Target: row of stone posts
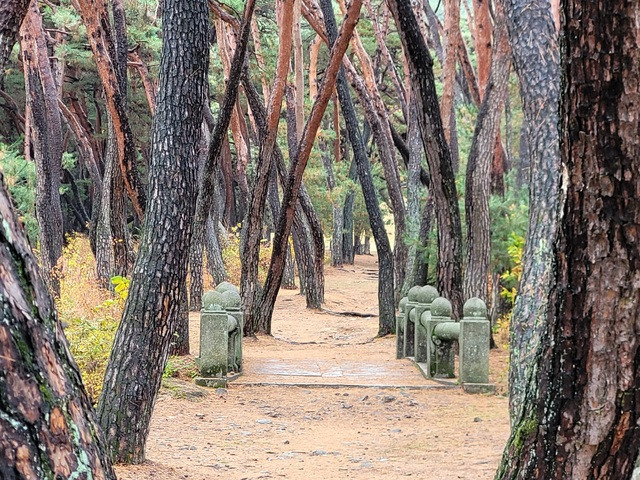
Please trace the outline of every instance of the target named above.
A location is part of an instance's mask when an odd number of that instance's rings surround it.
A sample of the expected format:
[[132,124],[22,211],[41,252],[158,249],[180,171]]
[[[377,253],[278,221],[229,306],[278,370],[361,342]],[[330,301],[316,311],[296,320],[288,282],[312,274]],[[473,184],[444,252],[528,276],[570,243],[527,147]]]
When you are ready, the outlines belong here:
[[440,297],[437,290],[431,286],[414,286],[399,303],[396,327],[397,337],[397,358],[410,358],[415,362],[427,378],[442,379],[455,378],[455,341],[459,346],[459,382],[467,392],[485,392],[493,390],[493,386],[489,384],[490,323],[487,317],[487,307],[480,298],[470,298],[463,307],[463,318],[459,321],[451,318],[452,310],[451,303],[445,297]]
[[227,282],[221,282],[215,290],[206,292],[202,298],[202,308],[200,318],[200,355],[196,359],[196,363],[200,371],[200,376],[195,379],[196,385],[212,387],[226,387],[228,380],[239,374],[242,370],[243,314],[241,310],[241,299],[237,287]]

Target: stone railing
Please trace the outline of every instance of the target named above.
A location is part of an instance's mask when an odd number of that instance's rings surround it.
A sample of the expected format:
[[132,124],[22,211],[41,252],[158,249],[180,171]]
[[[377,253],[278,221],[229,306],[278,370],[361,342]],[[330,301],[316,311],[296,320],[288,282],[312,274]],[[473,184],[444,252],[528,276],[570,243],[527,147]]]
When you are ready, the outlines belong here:
[[437,290],[430,286],[417,286],[410,289],[407,296],[399,302],[396,326],[397,337],[396,358],[409,358],[415,362],[425,377],[435,379],[455,378],[455,341],[459,346],[459,382],[467,392],[489,392],[494,390],[494,386],[489,384],[489,365],[490,323],[487,318],[487,307],[481,299],[471,298],[463,306],[463,317],[459,322],[451,318],[452,309],[451,304],[447,299],[438,296]]
[[241,299],[237,287],[227,282],[221,282],[215,290],[206,292],[202,298],[202,308],[200,316],[200,353],[196,363],[200,371],[200,376],[195,379],[196,384],[203,386],[218,387],[226,387],[228,380],[237,376],[242,370],[243,314],[241,310]]

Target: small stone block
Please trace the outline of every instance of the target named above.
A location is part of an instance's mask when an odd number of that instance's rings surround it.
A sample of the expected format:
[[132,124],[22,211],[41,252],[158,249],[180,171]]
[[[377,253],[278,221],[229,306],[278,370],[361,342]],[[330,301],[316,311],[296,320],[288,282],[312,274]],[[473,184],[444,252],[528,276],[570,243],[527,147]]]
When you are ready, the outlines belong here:
[[467,384],[462,384],[463,392],[470,394],[495,394],[495,385],[493,384],[469,383],[465,383]]
[[195,384],[199,386],[213,388],[227,388],[228,382],[228,378],[221,378],[199,377],[195,377]]

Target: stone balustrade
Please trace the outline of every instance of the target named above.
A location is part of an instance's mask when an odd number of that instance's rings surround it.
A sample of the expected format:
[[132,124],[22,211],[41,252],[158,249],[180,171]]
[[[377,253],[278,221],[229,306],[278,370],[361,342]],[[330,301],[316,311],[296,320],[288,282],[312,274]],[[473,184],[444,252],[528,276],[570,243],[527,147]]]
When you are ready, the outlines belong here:
[[200,316],[200,353],[196,363],[200,371],[200,376],[195,379],[196,384],[203,386],[218,387],[226,387],[229,378],[238,374],[242,371],[243,314],[241,310],[241,299],[237,287],[227,282],[221,282],[215,290],[206,292],[202,298],[202,308]]
[[455,341],[459,346],[459,382],[467,392],[482,392],[493,391],[494,387],[489,384],[489,363],[490,323],[487,317],[487,307],[481,299],[471,298],[463,306],[463,318],[459,321],[451,318],[452,309],[451,304],[447,299],[438,296],[437,290],[430,286],[415,286],[410,289],[407,296],[399,301],[396,325],[397,338],[396,351],[396,358],[409,358],[414,361],[427,378],[438,379],[455,378]]

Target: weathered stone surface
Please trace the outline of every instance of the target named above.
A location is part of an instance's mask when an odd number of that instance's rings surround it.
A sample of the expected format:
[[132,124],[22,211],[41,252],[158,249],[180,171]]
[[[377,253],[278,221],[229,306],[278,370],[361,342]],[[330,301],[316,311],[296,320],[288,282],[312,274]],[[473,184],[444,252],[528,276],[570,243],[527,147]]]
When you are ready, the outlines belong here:
[[429,338],[425,329],[420,323],[422,316],[430,317],[431,313],[431,304],[438,296],[437,289],[428,285],[420,288],[417,294],[418,303],[414,308],[413,313],[415,317],[414,321],[415,325],[414,330],[414,354],[416,362],[425,362],[428,354],[428,346]]
[[424,361],[427,365],[427,369],[428,373],[431,378],[453,378],[455,375],[455,354],[451,339],[439,338],[434,330],[440,325],[447,324],[451,324],[454,330],[460,326],[451,319],[452,307],[451,303],[446,298],[440,297],[432,301],[430,314],[423,313],[420,321],[421,327],[426,331],[427,345],[427,352]]
[[215,290],[221,293],[223,293],[229,291],[233,291],[237,293],[239,293],[239,292],[238,288],[234,285],[226,281],[222,282],[216,286]]
[[490,324],[487,318],[487,311],[486,306],[482,300],[477,298],[473,298],[466,301],[463,311],[465,315],[461,321],[460,340],[460,382],[464,384],[489,384],[489,379]]
[[222,293],[217,291],[208,291],[203,294],[202,299],[202,306],[203,310],[218,310],[222,309],[224,301]]
[[196,359],[196,363],[200,371],[202,377],[223,378],[227,375],[228,351],[228,315],[223,311],[210,311],[205,308],[201,313],[200,322],[200,356]]

